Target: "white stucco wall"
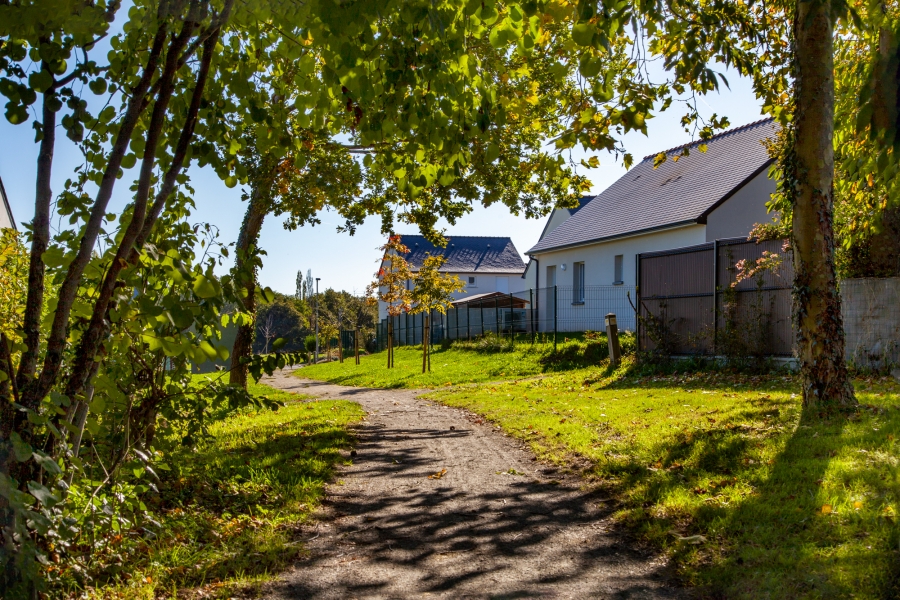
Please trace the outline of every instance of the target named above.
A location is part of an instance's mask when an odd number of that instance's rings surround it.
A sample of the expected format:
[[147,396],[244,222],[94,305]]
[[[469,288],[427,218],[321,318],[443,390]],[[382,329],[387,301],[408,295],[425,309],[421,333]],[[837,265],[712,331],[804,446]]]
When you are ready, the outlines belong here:
[[[538,287],[547,286],[546,275],[548,266],[556,266],[557,286],[571,286],[573,274],[572,262],[585,262],[585,286],[612,285],[614,281],[614,256],[623,254],[623,285],[635,286],[636,255],[640,253],[678,248],[706,242],[705,225],[690,225],[684,227],[614,240],[604,243],[544,253],[534,256],[540,260],[540,276]],[[563,264],[567,265],[565,272],[560,268]]]
[[768,169],[766,169],[741,188],[730,198],[717,208],[707,217],[706,234],[705,241],[738,237],[746,237],[755,224],[772,222],[772,215],[768,214],[765,206],[776,189],[776,182],[767,177]]
[[[555,315],[552,291],[547,290],[539,294],[538,319],[541,331],[551,331],[555,326],[560,331],[602,330],[604,326],[603,318],[608,311],[617,314],[619,330],[635,330],[634,315],[625,293],[630,292],[633,299],[636,273],[636,255],[640,253],[684,247],[704,243],[705,239],[705,225],[694,224],[688,226],[552,252],[536,255],[540,262],[540,278],[538,286],[544,288],[552,283],[547,281],[547,267],[554,267],[556,272],[556,283],[559,287]],[[574,302],[573,289],[574,262],[585,262],[585,303]],[[612,287],[615,280],[615,255],[623,255],[622,285]],[[602,290],[595,286],[606,286]]]
[[[469,296],[493,292],[498,291],[498,278],[506,278],[508,281],[508,288],[502,291],[510,293],[520,292],[529,289],[526,284],[526,280],[522,279],[522,272],[515,272],[506,274],[502,273],[493,273],[460,272],[452,274],[456,275],[466,284],[470,276],[476,277],[476,286],[467,286],[465,292],[454,293],[453,296],[456,300]],[[378,306],[379,320],[387,318],[387,307],[386,303],[379,301]],[[407,282],[410,289],[412,285],[412,282]]]
[[7,228],[12,228],[13,226],[11,222],[10,216],[5,207],[2,205],[2,201],[0,201],[0,229]]

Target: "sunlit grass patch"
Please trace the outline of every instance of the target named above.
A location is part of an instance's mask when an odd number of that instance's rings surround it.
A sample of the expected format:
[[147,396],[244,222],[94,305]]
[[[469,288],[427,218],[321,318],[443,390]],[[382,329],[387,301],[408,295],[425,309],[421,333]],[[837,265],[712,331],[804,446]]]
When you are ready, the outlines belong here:
[[[395,366],[389,370],[386,366],[386,352],[362,357],[360,366],[353,361],[322,363],[298,369],[295,373],[298,377],[316,379],[344,385],[385,388],[431,389],[457,385],[519,379],[596,364],[608,356],[605,334],[589,334],[589,339],[585,339],[585,334],[559,334],[557,344],[543,334],[532,345],[530,336],[522,334],[512,345],[508,339],[490,335],[470,341],[458,340],[446,350],[437,345],[432,348],[431,373],[422,373],[422,346],[404,346],[395,349]],[[623,333],[621,337],[623,348],[631,348],[635,342],[632,334]]]
[[715,373],[660,377],[633,377],[626,366],[615,377],[599,369],[583,369],[532,380],[437,391],[428,396],[446,404],[468,408],[498,423],[509,433],[528,441],[537,454],[566,465],[579,456],[590,460],[585,475],[614,490],[621,500],[617,516],[672,555],[682,577],[689,583],[726,598],[896,597],[900,590],[900,536],[896,522],[900,490],[897,440],[900,436],[900,386],[887,379],[857,380],[862,409],[850,417],[823,418],[802,413],[796,382],[791,375],[739,376]]
[[167,457],[172,469],[159,484],[159,492],[150,508],[159,524],[156,537],[127,539],[128,562],[111,569],[111,584],[93,592],[97,597],[174,597],[180,590],[201,588],[215,597],[229,597],[236,588],[259,584],[291,564],[304,550],[297,532],[321,501],[325,484],[333,477],[335,466],[344,460],[339,450],[350,447],[353,440],[348,428],[365,414],[357,404],[346,401],[305,401],[304,397],[261,385],[252,385],[250,391],[287,404],[279,410],[244,411],[212,426],[213,439],[200,442],[195,449],[183,449]]
[[327,381],[343,385],[384,388],[404,388],[419,389],[488,381],[519,378],[541,374],[539,346],[534,347],[529,344],[520,344],[515,351],[484,353],[453,348],[442,350],[438,346],[433,347],[430,373],[422,373],[422,347],[406,346],[395,349],[395,366],[391,369],[386,368],[386,352],[362,357],[360,366],[353,361],[322,363],[298,369],[294,373],[299,377]]

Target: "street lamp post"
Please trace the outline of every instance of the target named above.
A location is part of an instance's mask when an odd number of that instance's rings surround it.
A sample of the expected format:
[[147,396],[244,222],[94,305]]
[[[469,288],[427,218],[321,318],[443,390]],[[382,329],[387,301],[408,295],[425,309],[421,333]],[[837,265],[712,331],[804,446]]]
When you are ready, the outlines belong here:
[[318,315],[318,286],[320,278],[315,278],[316,286],[316,291],[315,314],[315,336],[316,340],[315,357],[315,363],[319,362],[318,361],[319,349],[319,339],[318,334],[319,330]]

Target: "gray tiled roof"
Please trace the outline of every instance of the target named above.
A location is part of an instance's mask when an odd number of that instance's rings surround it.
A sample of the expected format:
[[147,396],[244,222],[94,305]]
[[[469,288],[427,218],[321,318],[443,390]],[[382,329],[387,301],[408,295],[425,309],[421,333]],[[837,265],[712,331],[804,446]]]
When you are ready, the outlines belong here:
[[[767,167],[772,162],[761,140],[774,136],[778,128],[770,118],[721,133],[707,142],[708,147],[705,153],[698,151],[699,141],[667,150],[668,159],[657,168],[653,169],[654,155],[648,156],[625,175],[591,200],[537,243],[527,254],[595,242],[691,222],[705,222],[706,215],[744,183]],[[690,155],[673,160],[686,147],[690,148]]]
[[412,270],[417,270],[422,264],[427,254],[445,256],[446,262],[440,271],[447,272],[512,273],[521,273],[525,268],[525,264],[510,238],[504,237],[448,236],[447,248],[438,248],[421,235],[401,235],[402,242],[411,250],[405,257]]

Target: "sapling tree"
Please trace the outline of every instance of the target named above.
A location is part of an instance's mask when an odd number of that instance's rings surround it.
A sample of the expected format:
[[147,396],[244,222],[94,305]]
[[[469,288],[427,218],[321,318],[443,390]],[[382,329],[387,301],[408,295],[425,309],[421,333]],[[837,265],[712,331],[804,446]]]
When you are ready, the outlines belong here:
[[402,243],[401,236],[397,235],[391,235],[386,243],[379,248],[383,253],[379,269],[376,274],[376,280],[367,287],[367,296],[374,305],[379,301],[386,303],[387,323],[387,367],[391,369],[394,365],[393,342],[393,322],[395,318],[410,310],[410,298],[409,283],[412,278],[412,274],[404,255],[409,254],[409,248]]
[[436,311],[444,315],[454,300],[453,294],[465,291],[465,285],[457,275],[441,272],[441,268],[447,260],[441,255],[432,256],[428,254],[424,260],[413,281],[414,286],[410,293],[411,313],[423,315],[423,357],[422,372],[430,371],[430,348],[431,326],[430,317]]

